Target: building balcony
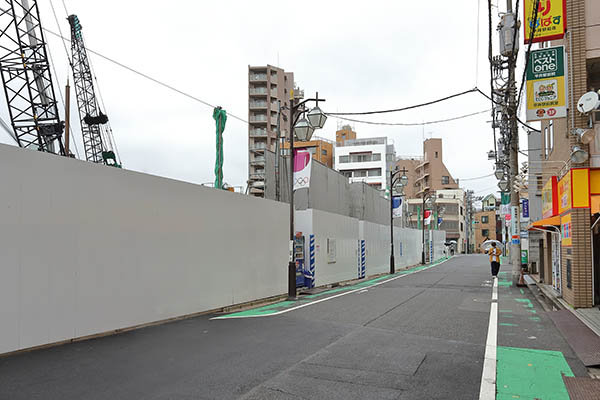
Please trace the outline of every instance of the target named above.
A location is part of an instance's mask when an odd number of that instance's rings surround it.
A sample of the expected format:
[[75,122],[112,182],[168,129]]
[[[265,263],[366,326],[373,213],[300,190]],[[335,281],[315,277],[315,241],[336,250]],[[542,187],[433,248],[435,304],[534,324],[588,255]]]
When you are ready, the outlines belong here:
[[266,122],[267,120],[267,116],[265,115],[253,115],[249,117],[249,122]]
[[264,180],[265,178],[265,173],[263,172],[253,172],[255,173],[251,173],[249,176],[251,180]]
[[420,181],[424,179],[429,176],[431,175],[429,173],[425,173],[415,180],[415,183]]
[[266,137],[267,135],[267,131],[264,129],[253,129],[249,130],[249,135],[252,137]]
[[256,87],[252,88],[252,86],[249,90],[249,94],[252,96],[266,96],[268,92],[267,88],[265,87]]
[[424,167],[428,164],[429,164],[429,161],[428,160],[424,160],[423,162],[419,164],[415,167],[415,171],[420,169]]
[[419,190],[416,194],[417,197],[418,195],[418,197],[424,194],[430,190],[430,187],[429,186],[425,186],[423,189]]
[[265,158],[263,157],[256,157],[250,161],[250,165],[255,166],[264,166],[265,162]]
[[258,146],[254,145],[256,146],[251,146],[249,147],[249,151],[257,153],[264,153],[266,146]]
[[249,104],[249,108],[252,109],[266,109],[268,104],[266,101],[251,101]]
[[265,73],[251,73],[249,79],[250,81],[255,82],[266,81],[267,79],[267,74]]

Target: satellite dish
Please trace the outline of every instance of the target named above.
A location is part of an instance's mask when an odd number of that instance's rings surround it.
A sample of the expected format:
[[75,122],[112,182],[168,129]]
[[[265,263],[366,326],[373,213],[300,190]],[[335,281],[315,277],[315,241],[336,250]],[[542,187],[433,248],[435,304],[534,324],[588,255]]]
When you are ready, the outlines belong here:
[[580,113],[586,114],[590,112],[599,108],[600,106],[600,97],[598,93],[594,91],[591,91],[584,94],[579,100],[577,104],[577,108]]

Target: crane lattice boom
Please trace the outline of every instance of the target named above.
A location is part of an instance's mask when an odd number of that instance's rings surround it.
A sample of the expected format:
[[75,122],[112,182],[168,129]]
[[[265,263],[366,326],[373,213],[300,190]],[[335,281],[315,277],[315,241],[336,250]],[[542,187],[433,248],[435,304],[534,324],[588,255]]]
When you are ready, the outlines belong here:
[[64,123],[60,118],[48,60],[47,50],[36,0],[0,0],[0,70],[10,118],[17,142],[20,147],[64,155],[65,151],[62,142]]

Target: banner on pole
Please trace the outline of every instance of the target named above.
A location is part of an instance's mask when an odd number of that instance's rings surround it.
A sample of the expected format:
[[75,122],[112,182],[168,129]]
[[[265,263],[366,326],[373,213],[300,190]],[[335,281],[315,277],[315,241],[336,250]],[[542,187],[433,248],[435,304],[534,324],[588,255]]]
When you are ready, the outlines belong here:
[[402,198],[397,196],[392,198],[393,205],[392,210],[392,214],[394,218],[397,218],[402,217],[402,212],[403,214],[402,207]]
[[527,80],[527,107],[526,116],[527,121],[537,121],[546,119],[563,118],[567,116],[568,89],[566,75],[564,46],[558,46],[554,47],[546,48],[531,51],[527,68],[526,76]]
[[429,225],[431,221],[432,215],[432,211],[430,210],[425,210],[424,213],[424,225]]
[[312,163],[312,159],[311,154],[303,149],[296,149],[294,157],[294,191],[298,189],[305,188],[309,188],[310,184],[311,171]]

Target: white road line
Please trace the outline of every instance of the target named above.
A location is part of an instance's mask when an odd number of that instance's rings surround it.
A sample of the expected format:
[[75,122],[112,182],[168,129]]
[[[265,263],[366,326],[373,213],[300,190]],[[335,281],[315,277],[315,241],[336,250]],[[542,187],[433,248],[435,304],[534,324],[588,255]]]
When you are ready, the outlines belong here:
[[492,302],[490,306],[490,315],[488,331],[481,382],[479,400],[495,400],[496,396],[496,378],[497,356],[497,334],[498,326],[497,322],[498,318],[498,281],[496,277],[492,291]]
[[210,320],[229,319],[254,318],[274,316],[283,314],[303,308],[326,301],[343,296],[364,290],[390,282],[400,278],[432,268],[440,265],[451,259],[452,257],[445,260],[422,269],[397,276],[374,284],[366,287],[363,287],[318,300],[273,313],[262,315],[247,315],[231,316],[225,315],[211,318]]

